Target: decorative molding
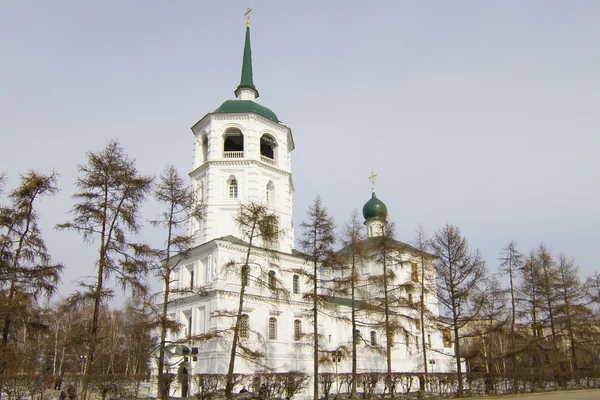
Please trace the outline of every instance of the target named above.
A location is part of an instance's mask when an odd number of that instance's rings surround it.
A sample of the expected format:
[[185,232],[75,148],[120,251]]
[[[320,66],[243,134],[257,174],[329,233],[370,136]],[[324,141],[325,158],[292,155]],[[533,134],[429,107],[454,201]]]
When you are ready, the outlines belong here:
[[282,176],[291,178],[291,172],[281,169],[258,160],[242,158],[244,159],[234,159],[212,160],[205,161],[199,166],[187,175],[194,179],[196,176],[200,175],[212,166],[219,167],[247,167],[251,165],[254,165],[271,172],[276,173]]

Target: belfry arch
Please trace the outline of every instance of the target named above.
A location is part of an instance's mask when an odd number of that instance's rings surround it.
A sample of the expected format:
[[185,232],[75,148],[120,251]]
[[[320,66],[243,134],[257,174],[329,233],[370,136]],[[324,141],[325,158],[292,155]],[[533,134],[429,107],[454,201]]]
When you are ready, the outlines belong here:
[[244,150],[244,137],[242,133],[239,129],[235,128],[230,128],[225,131],[223,138],[223,144],[224,158],[243,158]]
[[273,162],[277,161],[277,142],[274,137],[267,133],[266,133],[261,136],[260,141],[260,152],[262,161],[268,161],[264,159],[272,160]]

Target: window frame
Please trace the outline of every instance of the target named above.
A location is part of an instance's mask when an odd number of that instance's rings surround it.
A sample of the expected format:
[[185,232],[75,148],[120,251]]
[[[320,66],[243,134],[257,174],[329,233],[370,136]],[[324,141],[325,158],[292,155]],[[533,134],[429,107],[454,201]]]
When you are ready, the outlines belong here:
[[278,335],[277,329],[277,325],[278,325],[276,317],[269,317],[268,324],[268,339],[271,340],[277,340],[277,333]]

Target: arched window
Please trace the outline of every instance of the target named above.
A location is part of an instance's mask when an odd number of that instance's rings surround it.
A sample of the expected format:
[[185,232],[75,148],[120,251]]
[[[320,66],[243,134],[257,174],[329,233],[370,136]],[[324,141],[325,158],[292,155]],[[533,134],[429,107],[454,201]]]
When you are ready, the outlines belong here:
[[371,331],[370,334],[371,345],[374,346],[378,345],[377,344],[377,336],[375,331]]
[[276,289],[276,272],[272,270],[270,270],[268,274],[268,283],[269,289],[273,290]]
[[274,163],[276,159],[276,152],[277,142],[272,136],[268,134],[261,135],[260,144],[260,148],[261,160],[270,163]]
[[275,189],[274,185],[272,181],[268,181],[270,182],[266,185],[265,196],[266,194],[266,203],[269,204],[273,204],[275,201]]
[[259,227],[264,247],[271,248],[277,248],[278,244],[278,227],[279,221],[277,217],[273,215],[261,219]]
[[223,137],[223,158],[243,158],[244,154],[244,138],[240,130],[235,128],[229,128],[225,133]]
[[206,134],[202,136],[202,148],[203,160],[205,163],[208,159],[208,154],[209,142],[208,137]]
[[238,182],[234,175],[230,176],[227,183],[228,185],[228,197],[231,199],[237,199],[238,197]]
[[297,319],[295,320],[294,321],[294,341],[300,341],[301,339],[302,332],[301,325],[301,320]]
[[276,340],[277,338],[277,319],[274,317],[270,317],[269,319],[268,332],[268,336],[269,340]]
[[294,275],[293,278],[293,294],[299,294],[300,292],[300,288],[299,279],[300,279],[299,275]]
[[239,336],[242,338],[248,338],[249,334],[249,316],[246,314],[242,314],[240,317],[239,332]]

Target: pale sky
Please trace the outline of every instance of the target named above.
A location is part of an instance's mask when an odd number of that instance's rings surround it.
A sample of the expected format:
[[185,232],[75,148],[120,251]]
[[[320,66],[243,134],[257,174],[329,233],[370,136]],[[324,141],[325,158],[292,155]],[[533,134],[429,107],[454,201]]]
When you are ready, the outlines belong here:
[[[480,249],[491,271],[496,269],[498,253],[512,239],[524,253],[545,241],[557,255],[560,251],[574,258],[585,276],[597,271],[597,246],[600,241],[600,163],[597,154],[600,143],[600,1],[454,1],[253,1],[251,33],[255,83],[261,95],[258,102],[272,109],[294,133],[293,171],[296,236],[300,236],[299,224],[316,195],[320,195],[339,227],[370,198],[370,169],[377,173],[377,196],[386,203],[400,240],[409,241],[420,223],[430,235],[447,222],[458,225],[472,247]],[[0,170],[9,175],[8,189],[18,184],[18,176],[30,168],[46,173],[54,167],[60,174],[61,195],[42,204],[43,230],[54,261],[66,264],[61,295],[72,291],[78,278],[94,273],[95,246],[83,243],[75,233],[53,231],[54,224],[67,221],[78,163],[86,162],[86,151],[99,151],[109,138],[117,138],[146,174],[159,174],[165,164],[175,164],[183,175],[191,170],[193,136],[189,127],[230,98],[239,82],[247,1],[24,1],[0,1]],[[141,238],[157,245],[162,239],[162,233],[148,229]],[[147,220],[159,211],[148,204]]]

